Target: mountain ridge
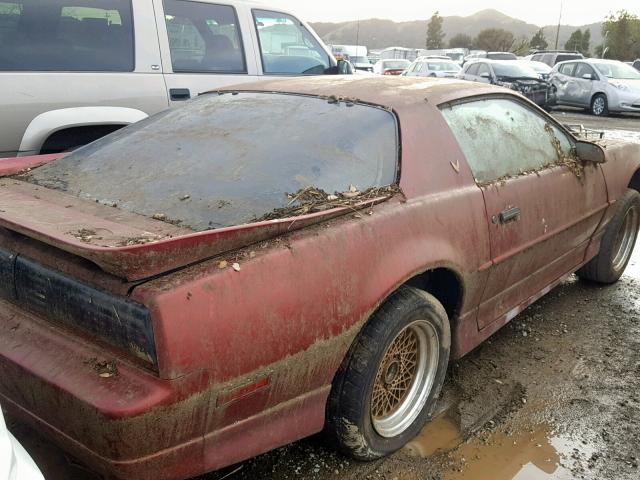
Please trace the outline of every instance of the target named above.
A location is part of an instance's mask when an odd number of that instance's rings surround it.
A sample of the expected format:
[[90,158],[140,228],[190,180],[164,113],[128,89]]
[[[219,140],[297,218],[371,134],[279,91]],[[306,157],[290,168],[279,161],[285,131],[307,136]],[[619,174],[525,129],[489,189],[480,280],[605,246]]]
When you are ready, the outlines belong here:
[[[377,49],[395,46],[414,48],[424,48],[425,44],[428,19],[399,22],[377,18],[365,19],[367,20],[339,22],[312,22],[311,25],[327,44],[356,44],[365,45],[372,49]],[[481,30],[488,28],[501,28],[512,32],[517,41],[524,39],[529,40],[538,30],[542,28],[550,48],[554,48],[557,25],[549,25],[541,27],[507,15],[495,9],[485,9],[468,16],[443,16],[443,30],[446,35],[444,40],[446,45],[451,38],[463,32],[475,38]],[[602,42],[602,22],[578,26],[561,25],[559,37],[558,48],[562,49],[573,31],[588,28],[591,32],[591,51]]]

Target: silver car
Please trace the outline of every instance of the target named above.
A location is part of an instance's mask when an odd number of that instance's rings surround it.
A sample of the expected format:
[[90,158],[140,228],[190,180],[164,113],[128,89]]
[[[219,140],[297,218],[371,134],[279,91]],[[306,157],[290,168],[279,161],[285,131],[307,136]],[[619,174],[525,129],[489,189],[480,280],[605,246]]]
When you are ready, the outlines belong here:
[[461,68],[459,64],[450,59],[427,57],[420,57],[409,66],[403,75],[408,76],[438,77],[442,78],[453,78],[460,72]]
[[587,108],[594,115],[599,116],[606,115],[610,112],[640,112],[640,73],[632,67],[620,61],[593,59],[584,59],[575,61],[568,61],[557,64],[551,73],[550,80],[557,90],[557,104]]

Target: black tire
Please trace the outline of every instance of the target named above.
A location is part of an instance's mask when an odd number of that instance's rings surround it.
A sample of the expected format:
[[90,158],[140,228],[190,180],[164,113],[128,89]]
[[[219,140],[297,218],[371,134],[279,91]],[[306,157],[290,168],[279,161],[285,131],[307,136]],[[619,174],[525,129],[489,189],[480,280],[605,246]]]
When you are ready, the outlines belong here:
[[[576,273],[579,278],[586,280],[604,284],[611,284],[617,282],[625,271],[633,252],[633,248],[637,239],[640,220],[640,195],[637,191],[629,189],[619,202],[617,210],[606,229],[598,255]],[[625,233],[629,230],[631,236],[625,241]]]
[[[418,434],[432,415],[444,381],[448,365],[451,340],[449,321],[446,311],[437,299],[424,291],[409,287],[402,287],[386,301],[363,328],[351,347],[335,378],[327,406],[327,419],[326,432],[330,441],[341,451],[358,460],[369,461],[391,454],[401,448]],[[380,392],[381,385],[395,380],[388,378],[395,362],[397,368],[394,375],[412,374],[403,366],[402,353],[395,357],[386,351],[411,335],[421,336],[413,332],[419,328],[430,332],[428,353],[437,351],[437,362],[426,362],[429,379],[418,383],[420,367],[416,366],[413,377],[408,377],[409,386],[404,388],[409,391],[401,400],[394,416],[408,403],[414,405],[406,416],[400,414],[401,422],[408,424],[398,434],[382,436],[377,429],[372,412],[372,398],[375,384]],[[417,384],[424,385],[420,395],[411,395],[412,386]],[[416,358],[433,358],[432,353],[416,355]],[[385,377],[377,374],[385,369]],[[383,402],[378,401],[375,408],[379,408]],[[423,364],[416,359],[416,365]]]
[[591,104],[590,111],[592,115],[599,116],[606,116],[609,114],[608,107],[608,100],[605,94],[596,94],[592,99]]

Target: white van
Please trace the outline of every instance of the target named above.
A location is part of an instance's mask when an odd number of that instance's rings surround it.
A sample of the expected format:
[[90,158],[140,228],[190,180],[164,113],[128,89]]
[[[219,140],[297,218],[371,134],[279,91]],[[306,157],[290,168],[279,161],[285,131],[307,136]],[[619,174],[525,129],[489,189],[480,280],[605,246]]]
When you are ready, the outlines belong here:
[[338,63],[313,30],[293,14],[257,3],[222,0],[0,0],[0,157],[62,152],[89,142],[129,124],[194,97],[203,92],[268,76],[310,75],[350,73],[347,61]]

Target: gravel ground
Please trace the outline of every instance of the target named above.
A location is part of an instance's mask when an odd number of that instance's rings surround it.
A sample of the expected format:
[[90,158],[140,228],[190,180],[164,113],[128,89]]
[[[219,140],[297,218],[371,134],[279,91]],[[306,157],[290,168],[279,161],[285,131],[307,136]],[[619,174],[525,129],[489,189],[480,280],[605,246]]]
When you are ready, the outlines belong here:
[[[637,248],[628,272],[617,285],[604,287],[585,284],[572,277],[523,313],[467,357],[451,365],[438,416],[414,442],[390,458],[367,464],[357,463],[332,451],[320,435],[304,440],[218,472],[201,477],[197,480],[299,479],[476,480],[604,479],[619,480],[638,480],[640,455],[640,248]],[[47,480],[98,480],[94,475],[69,461],[61,452],[22,425],[13,424],[12,429],[45,470]],[[640,142],[640,115],[598,119],[572,111],[553,113],[564,123],[576,123],[606,131],[611,138],[621,137]]]

